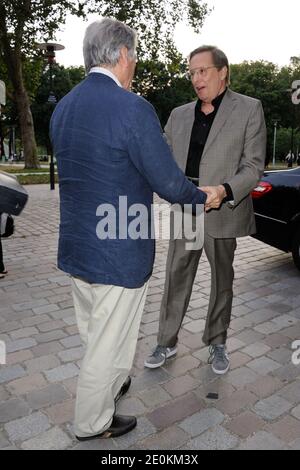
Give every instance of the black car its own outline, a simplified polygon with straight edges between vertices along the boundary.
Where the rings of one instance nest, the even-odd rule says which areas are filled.
[[[288,170],[270,171],[266,171],[262,179],[259,184],[252,193],[253,202],[257,227],[257,233],[254,237],[268,244],[286,252],[292,252],[293,258],[296,266],[300,271],[300,167]]]

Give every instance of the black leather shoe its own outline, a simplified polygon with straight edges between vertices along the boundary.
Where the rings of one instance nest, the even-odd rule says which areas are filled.
[[[117,403],[122,396],[126,394],[130,387],[131,383],[131,378],[132,377],[128,376],[122,386],[117,395],[115,399],[115,403]]]
[[[113,438],[121,436],[129,432],[135,428],[137,424],[137,421],[135,417],[131,417],[119,415],[114,415],[112,423],[110,427],[105,431],[99,434],[91,436],[86,437],[82,437],[76,436],[79,441],[84,441],[98,438],[102,439],[107,438]]]

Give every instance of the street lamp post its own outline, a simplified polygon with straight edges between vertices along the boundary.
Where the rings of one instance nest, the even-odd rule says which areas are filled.
[[[48,99],[48,103],[49,103],[55,107],[57,100],[55,95],[53,91],[53,65],[55,62],[55,52],[66,48],[63,45],[49,42],[50,43],[42,43],[37,45],[38,49],[45,51],[45,56],[47,59],[49,67],[50,79],[50,91]],[[50,189],[53,190],[55,189],[55,171],[53,151],[51,146],[50,159]]]
[[[288,167],[291,168],[293,167],[294,149],[294,132],[295,128],[296,110],[296,105],[300,105],[300,80],[297,80],[292,83],[292,88],[285,90],[291,94],[292,108],[293,108],[292,113],[292,121],[291,142],[291,157],[289,162],[288,163]]]
[[[275,167],[276,163],[276,149],[277,133],[277,126],[278,122],[276,119],[274,122],[274,135],[273,152],[273,167]]]

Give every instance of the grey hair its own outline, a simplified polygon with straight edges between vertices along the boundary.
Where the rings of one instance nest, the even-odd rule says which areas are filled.
[[[123,46],[127,48],[129,57],[134,58],[137,44],[137,36],[134,30],[120,21],[109,18],[105,18],[103,19],[92,23],[87,27],[83,43],[83,52],[86,71],[88,73],[93,66],[106,65],[114,67],[117,63],[120,57],[120,51]]]
[[[220,71],[223,67],[227,67],[226,84],[229,85],[230,83],[230,68],[229,61],[225,53],[221,50],[215,46],[208,45],[204,45],[192,51],[189,56],[189,63],[193,57],[198,54],[206,52],[210,52],[212,55],[214,66]]]

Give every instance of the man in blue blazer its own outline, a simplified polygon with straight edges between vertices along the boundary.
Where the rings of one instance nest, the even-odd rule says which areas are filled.
[[[175,162],[170,150],[163,137],[159,122],[153,107],[141,97],[129,91],[136,64],[136,33],[121,22],[106,18],[90,25],[87,29],[84,41],[84,57],[88,76],[58,103],[52,118],[50,133],[58,166],[60,189],[60,206],[61,216],[58,259],[58,267],[71,275],[73,296],[78,325],[82,340],[86,347],[78,382],[75,416],[75,432],[78,439],[83,440],[99,437],[116,437],[128,432],[136,426],[136,417],[119,416],[115,412],[115,402],[130,386],[129,372],[133,362],[141,317],[147,292],[148,281],[152,272],[155,250],[154,240],[150,236],[132,237],[128,234],[132,217],[124,222],[121,214],[125,199],[128,207],[133,208],[136,204],[147,209],[148,215],[142,221],[151,232],[151,207],[154,192],[171,203],[198,205],[211,202],[209,197],[186,178]],[[116,218],[103,219],[113,208]],[[104,228],[103,220],[108,222]],[[110,221],[115,233],[111,230]]]

